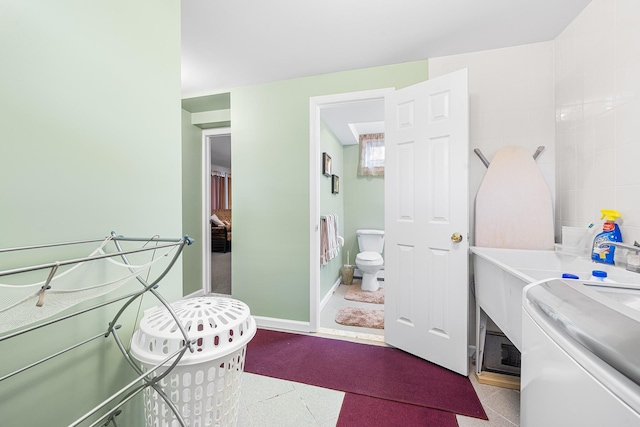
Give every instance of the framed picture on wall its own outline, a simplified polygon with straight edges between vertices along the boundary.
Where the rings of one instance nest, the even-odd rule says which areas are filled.
[[[331,169],[332,171],[331,164],[331,157],[325,152],[324,151],[322,160],[323,166],[322,164],[323,170],[323,175],[327,176],[327,177],[331,176]]]
[[[332,175],[332,193],[334,194],[338,194],[339,192],[339,177],[336,175]]]

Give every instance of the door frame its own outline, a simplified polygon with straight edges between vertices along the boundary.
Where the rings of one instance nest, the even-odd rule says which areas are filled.
[[[321,159],[321,114],[323,108],[339,104],[380,99],[384,99],[387,94],[393,92],[395,88],[378,89],[329,95],[310,97],[309,111],[310,115],[309,172],[310,198],[309,203],[310,223],[310,275],[309,279],[310,287],[310,332],[317,332],[320,327],[321,298],[320,290],[320,193]]]
[[[211,145],[213,137],[227,135],[231,136],[231,127],[223,127],[225,128],[206,129],[202,131],[202,222],[201,220],[202,228],[201,238],[203,243],[202,264],[202,287],[205,295],[211,293],[211,231],[210,226],[211,208]]]

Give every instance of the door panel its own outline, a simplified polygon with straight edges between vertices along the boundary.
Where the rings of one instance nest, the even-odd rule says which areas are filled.
[[[413,200],[414,194],[414,183],[415,175],[414,171],[415,147],[414,142],[410,141],[399,146],[398,151],[398,159],[399,187],[398,191],[399,203],[399,220],[411,221],[414,220],[415,205]]]
[[[406,291],[399,296],[396,317],[397,321],[404,323],[410,326],[414,326],[414,319],[415,317],[413,312],[414,306],[412,303],[415,297],[413,293],[414,288],[413,284],[415,279],[414,275],[415,257],[414,247],[405,245],[398,245],[397,249],[398,249],[400,273],[399,277],[402,282],[408,284]]]
[[[463,70],[399,90],[386,97],[385,180],[385,339],[389,344],[465,375],[468,371],[467,350],[468,336],[468,106],[467,70]],[[462,241],[454,242],[451,237],[455,232],[463,235]]]

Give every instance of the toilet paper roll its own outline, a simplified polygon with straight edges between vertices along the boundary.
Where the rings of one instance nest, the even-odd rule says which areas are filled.
[[[344,238],[342,236],[338,236],[337,238],[338,240],[339,246],[342,247],[344,246]]]

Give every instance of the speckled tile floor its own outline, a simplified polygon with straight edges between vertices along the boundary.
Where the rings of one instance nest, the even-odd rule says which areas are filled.
[[[327,427],[336,425],[344,396],[343,392],[336,391],[293,382],[266,377],[248,373],[243,373],[238,427]]]

